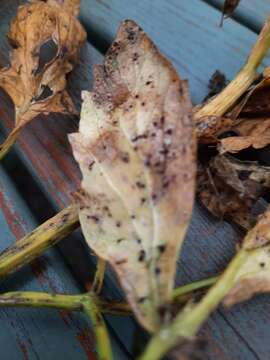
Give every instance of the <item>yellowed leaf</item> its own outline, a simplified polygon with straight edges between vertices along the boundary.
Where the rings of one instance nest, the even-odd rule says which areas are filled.
[[[168,301],[173,287],[176,261],[191,215],[194,197],[196,140],[193,125],[191,105],[186,82],[180,80],[172,65],[159,52],[144,32],[133,21],[124,21],[121,26],[116,38],[105,57],[104,64],[96,67],[94,89],[92,93],[84,93],[79,133],[70,136],[75,158],[79,162],[83,176],[82,191],[78,196],[80,205],[80,219],[83,232],[89,245],[98,255],[111,263],[115,270],[139,321],[148,329],[153,331],[159,327],[162,320],[159,313],[160,306]]]

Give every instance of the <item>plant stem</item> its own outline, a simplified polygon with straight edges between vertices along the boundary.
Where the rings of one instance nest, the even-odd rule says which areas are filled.
[[[224,297],[234,285],[237,274],[237,272],[248,256],[248,251],[244,249],[241,249],[234,258],[216,284],[209,291],[198,305],[187,305],[184,310],[179,313],[171,324],[162,328],[160,332],[152,338],[140,360],[156,360],[160,359],[171,349],[178,344],[180,339],[186,340],[187,339],[192,339],[203,323]]]
[[[219,277],[220,276],[216,276],[197,281],[191,283],[174,289],[172,295],[173,300],[176,300],[184,295],[191,293],[196,290],[203,288],[208,287],[212,285],[218,281]]]
[[[99,294],[102,288],[103,284],[106,267],[106,262],[104,259],[98,258],[97,263],[97,267],[93,284],[92,289],[92,290],[95,294]]]
[[[0,160],[2,160],[9,151],[13,145],[15,143],[19,133],[18,131],[12,131],[5,140],[0,146]]]
[[[259,65],[266,54],[270,46],[270,17],[268,17],[252,50],[248,58],[246,63],[237,75],[224,90],[211,101],[200,109],[195,113],[195,119],[197,119],[212,115],[221,116],[225,114],[244,93],[250,86],[253,83],[257,76],[256,70]]]
[[[19,240],[12,246],[0,254],[0,279],[14,272],[41,254],[50,247],[54,245],[70,233],[79,225],[78,220],[78,214],[76,206],[71,205],[38,227],[29,234]]]
[[[99,307],[94,300],[92,296],[88,294],[82,302],[84,311],[90,318],[92,323],[96,338],[97,344],[97,349],[99,356],[100,360],[111,360],[113,356],[112,357],[112,352],[109,335],[107,329],[105,322],[101,314]]]

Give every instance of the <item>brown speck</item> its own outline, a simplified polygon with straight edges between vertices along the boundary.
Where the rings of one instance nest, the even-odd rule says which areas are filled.
[[[151,84],[151,81],[148,81],[145,83],[147,86]]]
[[[99,218],[95,215],[87,215],[87,219],[92,220],[96,223],[100,222],[99,221]]]
[[[138,303],[142,303],[146,301],[147,297],[142,297],[138,298]]]
[[[145,184],[139,181],[137,181],[136,184],[137,187],[141,189],[145,188]]]
[[[139,262],[143,262],[145,260],[145,256],[146,254],[144,250],[140,250],[139,254],[138,259]]]
[[[166,246],[162,244],[163,245],[159,245],[158,248],[159,252],[160,250],[160,253],[164,253],[164,252],[166,248]]]
[[[156,200],[157,199],[157,195],[155,194],[152,195],[152,200]]]
[[[145,102],[142,102],[141,105],[144,106],[145,106]]]
[[[135,98],[138,99],[139,97],[138,93],[137,95],[136,93]]]
[[[158,267],[156,267],[155,270],[156,275],[159,275],[161,273],[161,269]]]
[[[118,221],[117,220],[116,225],[118,228],[121,227],[121,223],[122,222]]]
[[[129,155],[130,154],[126,153],[122,155],[121,158],[123,162],[128,163],[130,159],[129,160]]]
[[[141,204],[144,204],[146,202],[146,198],[141,198]]]
[[[265,267],[265,263],[263,262],[261,262],[260,265],[260,267],[263,267],[261,268]]]
[[[127,259],[124,259],[116,261],[116,264],[119,265],[127,263],[129,261]]]
[[[135,215],[131,215],[131,219],[135,219],[137,217]]]
[[[117,243],[121,243],[124,239],[125,240],[124,238],[119,238],[118,240],[117,238]]]
[[[171,135],[172,133],[172,129],[167,129],[165,133],[168,135]]]
[[[94,166],[95,161],[93,161],[88,165],[88,169],[91,170],[92,170],[93,164]]]

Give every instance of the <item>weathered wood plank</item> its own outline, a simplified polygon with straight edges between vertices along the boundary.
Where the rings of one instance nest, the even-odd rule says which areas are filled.
[[[114,36],[120,21],[127,18],[131,18],[138,22],[151,37],[163,52],[175,65],[183,77],[189,79],[193,102],[198,103],[203,99],[207,90],[207,83],[214,71],[218,69],[224,72],[229,79],[233,77],[242,64],[256,38],[255,34],[236,22],[228,19],[225,27],[219,28],[221,13],[200,0],[180,1],[176,0],[166,1],[159,0],[154,2],[148,1],[138,2],[130,2],[127,7],[126,0],[82,0],[82,7],[81,18],[89,34],[89,41],[95,43],[97,39],[101,40],[97,44],[108,46]]]
[[[96,359],[94,336],[92,332],[89,320],[83,314],[41,309],[8,309],[0,308],[0,327],[1,359],[53,359],[65,349],[65,358],[70,360],[77,359]],[[61,293],[78,293],[82,290],[70,273],[56,249],[51,249],[38,259],[18,273],[1,283],[0,292],[24,290],[53,292]],[[12,244],[16,240],[37,226],[36,222],[14,187],[10,179],[2,168],[0,168],[0,221],[1,233],[0,252]],[[127,358],[116,342],[115,337],[111,335],[115,358],[125,359]]]

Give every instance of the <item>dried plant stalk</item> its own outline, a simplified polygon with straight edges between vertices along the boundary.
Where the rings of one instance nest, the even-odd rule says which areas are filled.
[[[36,258],[49,248],[54,245],[69,234],[79,226],[78,212],[76,206],[71,205],[38,227],[32,232],[16,242],[15,244],[0,254],[0,279],[16,271]]]

